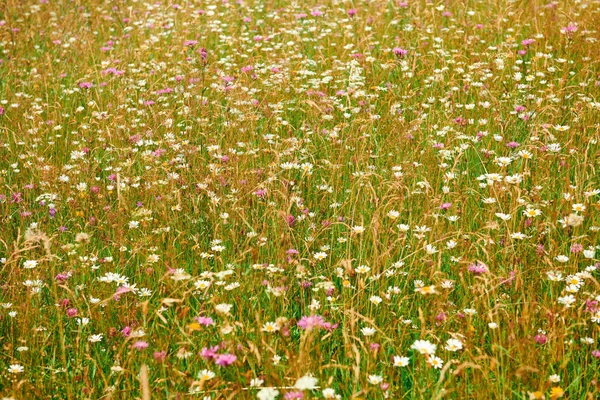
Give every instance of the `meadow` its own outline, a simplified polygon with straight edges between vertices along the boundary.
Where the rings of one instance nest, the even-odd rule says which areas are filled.
[[[600,399],[600,1],[594,0],[41,0],[0,0],[0,399],[357,399]]]

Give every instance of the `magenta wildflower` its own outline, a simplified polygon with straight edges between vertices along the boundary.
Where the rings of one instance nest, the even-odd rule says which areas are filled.
[[[205,61],[206,61],[207,57],[208,54],[206,49],[204,48],[202,48],[198,50],[198,54],[199,53],[202,60]]]
[[[477,275],[487,273],[488,271],[487,265],[479,261],[477,261],[472,264],[468,266],[468,271],[473,273]]]
[[[164,350],[159,352],[154,352],[153,355],[154,359],[158,362],[162,362],[165,361],[167,353]]]
[[[392,50],[395,55],[400,56],[404,56],[408,54],[408,50],[398,47],[394,47],[393,50]]]
[[[228,366],[234,363],[237,359],[236,355],[230,354],[219,354],[215,356],[215,363],[220,366]]]
[[[119,296],[126,293],[131,292],[134,290],[130,287],[122,286],[117,288],[115,293],[114,296]]]
[[[537,343],[541,345],[545,344],[547,341],[547,337],[545,334],[541,333],[539,334],[537,334],[534,338]]]
[[[500,283],[507,286],[511,286],[513,281],[514,281],[516,275],[516,271],[512,271],[508,274],[510,275],[502,281]]]
[[[293,226],[295,224],[295,220],[296,220],[294,216],[290,214],[291,215],[286,216],[286,221],[288,225],[289,226]]]
[[[300,285],[303,289],[307,289],[313,286],[312,282],[308,281],[302,281],[300,284]]]
[[[129,337],[131,333],[132,330],[130,326],[126,326],[121,330],[121,334],[125,337]]]
[[[573,253],[579,253],[583,251],[583,245],[579,244],[574,244],[570,247],[570,251]]]
[[[67,310],[67,316],[73,318],[71,317],[75,317],[78,313],[78,310],[75,308],[70,308],[68,309]]]
[[[586,302],[586,311],[591,313],[595,313],[598,309],[598,302],[597,300],[593,300],[587,299]]]
[[[306,330],[314,328],[318,328],[322,327],[325,321],[324,321],[323,317],[322,317],[318,315],[315,315],[311,316],[303,316],[297,324],[297,326],[301,328]]]
[[[219,346],[215,346],[213,347],[208,348],[204,347],[200,352],[200,356],[206,359],[211,359],[215,358],[216,354],[219,349]]]
[[[572,22],[570,22],[564,29],[565,32],[570,33],[575,32],[578,30],[578,26]]]
[[[200,325],[207,326],[214,325],[214,322],[212,318],[208,317],[201,316],[199,317],[195,317],[195,319]]]
[[[329,332],[333,331],[335,329],[340,325],[338,324],[333,324],[330,322],[326,322],[322,323],[321,327]]]
[[[139,340],[141,341],[136,341],[131,347],[137,350],[143,350],[147,348],[148,348],[149,344],[147,342],[143,341]]]

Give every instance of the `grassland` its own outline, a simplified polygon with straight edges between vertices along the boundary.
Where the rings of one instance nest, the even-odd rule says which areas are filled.
[[[600,2],[596,0],[383,1],[133,0],[0,0],[0,396],[6,399],[532,399],[600,399],[600,145]]]

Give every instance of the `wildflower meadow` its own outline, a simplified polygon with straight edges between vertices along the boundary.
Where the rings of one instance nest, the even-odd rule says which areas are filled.
[[[0,399],[279,399],[600,399],[600,0],[0,0]]]

